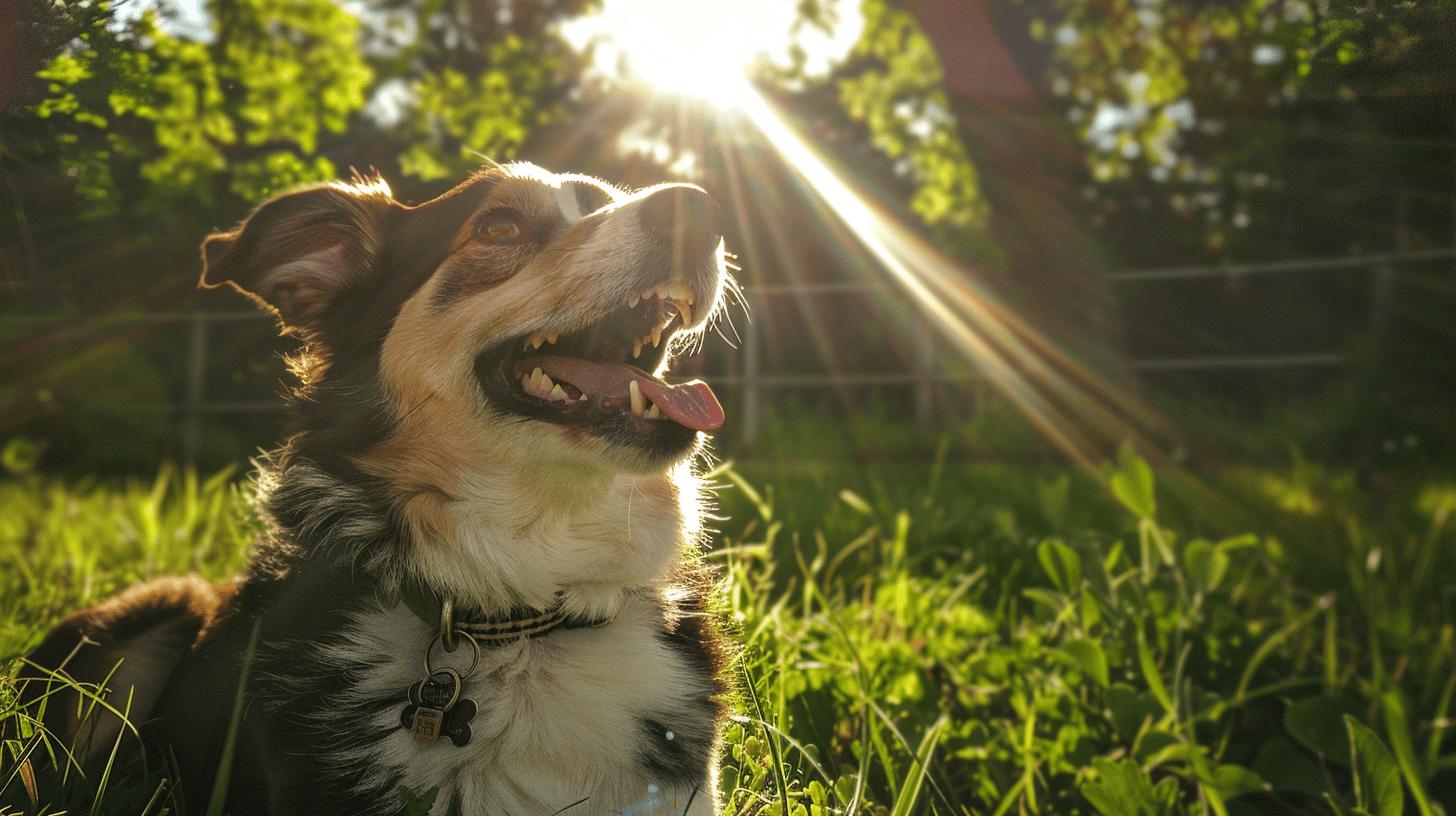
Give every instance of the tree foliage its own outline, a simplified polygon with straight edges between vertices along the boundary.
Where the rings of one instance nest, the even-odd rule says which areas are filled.
[[[104,3],[91,16],[79,13],[87,4],[69,0],[53,10],[51,22],[58,27],[73,26],[36,74],[45,83],[31,102],[8,111],[4,150],[71,180],[88,217],[155,213],[180,206],[236,208],[284,187],[337,176],[356,164],[427,181],[453,177],[480,164],[481,157],[511,158],[533,130],[558,115],[578,68],[550,25],[556,18],[582,11],[583,2],[550,3],[513,12],[512,2],[406,4],[384,0],[364,6],[362,19],[330,0],[213,0],[206,5],[208,32],[181,32],[156,8],[125,16]]]
[[[939,59],[912,14],[889,6],[884,0],[868,0],[863,4],[864,34],[851,55],[864,67],[838,81],[839,98],[849,116],[867,126],[874,146],[894,161],[916,186],[909,205],[929,225],[945,236],[973,237],[985,229],[989,210],[980,192],[977,169],[968,156],[949,111]]]
[[[366,6],[366,40],[381,84],[400,104],[383,126],[390,142],[397,147],[400,174],[428,182],[457,176],[479,166],[483,156],[503,160],[517,155],[533,131],[565,115],[582,68],[580,60],[556,32],[556,23],[587,11],[591,0],[545,0],[528,4],[504,2],[409,2],[405,0],[375,0]]]
[[[250,201],[287,185],[332,177],[338,169],[318,148],[321,133],[342,133],[362,104],[373,73],[358,54],[358,22],[331,3],[281,3],[268,0],[214,3],[215,35],[211,42],[192,41],[169,33],[151,9],[128,21],[112,17],[93,20],[37,74],[47,83],[44,96],[34,107],[34,115],[48,125],[31,144],[12,145],[9,149],[54,160],[65,175],[71,178],[89,216],[99,217],[215,202],[219,190]],[[41,140],[54,139],[52,151]]]
[[[872,155],[855,154],[857,164],[883,165],[911,212],[928,227],[940,245],[953,253],[983,262],[997,259],[1000,253],[988,234],[989,207],[982,192],[979,172],[956,126],[943,85],[940,59],[913,15],[888,0],[862,0],[859,11],[863,18],[862,34],[845,59],[821,76],[808,71],[803,54],[792,50],[787,67],[766,74],[793,98],[795,112],[812,122],[806,126],[812,131],[831,135],[821,139],[825,146],[867,144],[874,150]],[[800,3],[801,25],[825,28],[842,23],[824,2]]]
[[[1449,138],[1450,123],[1439,101],[1452,92],[1451,36],[1456,35],[1456,4],[1446,1],[1376,3],[1363,0],[1155,0],[1089,4],[1072,0],[1020,0],[1031,33],[1050,53],[1047,90],[1058,99],[1084,146],[1092,193],[1106,222],[1133,217],[1146,224],[1150,215],[1182,226],[1180,251],[1259,252],[1302,238],[1310,252],[1390,243],[1390,223],[1355,212],[1374,194],[1387,193],[1386,208],[1405,178],[1442,161],[1439,140]],[[1321,212],[1331,230],[1298,218],[1299,238],[1271,223],[1276,218],[1288,223],[1289,198],[1311,188],[1327,194],[1339,188],[1356,196],[1335,196],[1336,209]]]

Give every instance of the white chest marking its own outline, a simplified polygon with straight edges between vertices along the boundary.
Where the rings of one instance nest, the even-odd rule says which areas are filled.
[[[483,649],[478,667],[466,677],[464,693],[479,705],[469,744],[459,748],[446,741],[422,745],[397,725],[405,688],[421,677],[421,651],[431,629],[404,608],[374,610],[356,617],[357,624],[326,656],[344,665],[377,655],[393,656],[362,671],[349,695],[362,699],[399,694],[400,704],[378,712],[374,725],[389,731],[388,737],[353,755],[339,756],[339,766],[369,773],[398,774],[402,785],[417,794],[439,787],[436,810],[443,813],[457,796],[464,814],[548,815],[586,798],[569,812],[574,816],[677,816],[715,813],[716,789],[695,791],[657,780],[642,765],[645,718],[685,732],[700,730],[702,713],[692,704],[706,693],[701,680],[658,636],[661,626],[656,609],[641,599],[629,601],[610,625],[594,629],[559,630],[546,637]],[[470,651],[464,648],[438,663],[466,670]]]

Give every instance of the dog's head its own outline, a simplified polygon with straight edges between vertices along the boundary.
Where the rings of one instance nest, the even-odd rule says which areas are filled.
[[[726,279],[720,212],[711,198],[696,186],[667,184],[631,193],[585,176],[554,174],[524,163],[484,171],[436,199],[413,208],[396,202],[381,181],[323,185],[283,194],[261,205],[238,228],[211,236],[204,244],[203,286],[231,285],[276,311],[285,326],[306,339],[302,408],[308,437],[372,471],[434,467],[433,475],[468,472],[473,460],[544,462],[566,459],[580,467],[642,473],[662,470],[694,450],[702,432],[715,431],[725,418],[715,395],[703,381],[674,382],[669,372],[674,355],[690,345],[719,307]]]

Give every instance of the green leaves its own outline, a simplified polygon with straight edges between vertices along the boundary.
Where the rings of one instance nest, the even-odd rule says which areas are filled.
[[[1373,816],[1402,816],[1404,801],[1399,769],[1389,751],[1374,732],[1347,714],[1343,719],[1348,735],[1354,786],[1356,812]]]
[[[1042,541],[1037,547],[1037,556],[1043,569],[1058,589],[1065,593],[1071,593],[1080,588],[1082,581],[1082,569],[1081,560],[1076,551],[1059,540],[1048,539]]]
[[[399,161],[404,174],[427,180],[459,175],[480,166],[481,155],[502,160],[512,157],[535,128],[551,120],[554,112],[542,99],[557,80],[561,61],[538,48],[539,44],[511,35],[486,45],[488,69],[471,75],[450,67],[420,74],[410,83],[413,103],[402,119],[402,127],[411,142]]]
[[[209,8],[226,35],[204,43],[168,32],[154,10],[92,31],[55,56],[38,74],[50,82],[48,96],[35,106],[35,115],[54,120],[68,148],[59,158],[96,215],[176,207],[180,201],[210,204],[220,185],[249,204],[279,188],[336,176],[336,167],[320,154],[320,135],[342,132],[362,107],[373,75],[360,53],[357,20],[328,0],[238,0]],[[146,183],[120,183],[134,176]]]
[[[989,208],[981,190],[979,174],[960,137],[953,118],[944,113],[951,107],[941,83],[942,71],[934,47],[920,29],[913,15],[881,0],[863,2],[864,32],[850,62],[861,69],[837,82],[840,105],[850,118],[865,125],[875,148],[891,160],[901,160],[898,166],[916,187],[909,205],[926,224],[937,229],[943,243],[984,260],[998,257],[999,251],[987,233]]]
[[[1167,777],[1155,787],[1138,766],[1130,760],[1114,762],[1104,759],[1094,761],[1095,778],[1080,787],[1080,792],[1102,816],[1170,816],[1183,812],[1177,805],[1178,787],[1175,777]]]
[[[1343,695],[1322,695],[1299,700],[1287,708],[1283,720],[1285,728],[1299,743],[1326,761],[1345,767],[1350,765],[1350,745],[1344,724],[1344,718],[1358,714],[1360,708],[1356,702]]]
[[[1061,648],[1082,670],[1085,675],[1099,686],[1106,687],[1109,682],[1109,672],[1107,659],[1101,647],[1096,641],[1085,638],[1077,638],[1064,643]]]
[[[1155,487],[1153,473],[1146,461],[1138,455],[1129,443],[1124,442],[1119,451],[1119,461],[1117,469],[1111,473],[1108,484],[1115,498],[1126,508],[1141,519],[1152,519],[1156,513]]]
[[[1190,543],[1184,551],[1183,556],[1184,570],[1196,587],[1204,591],[1212,591],[1221,583],[1228,570],[1230,562],[1229,556],[1218,547],[1200,538]]]

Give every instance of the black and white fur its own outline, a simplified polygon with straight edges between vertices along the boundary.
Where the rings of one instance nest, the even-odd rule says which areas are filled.
[[[136,693],[133,716],[151,753],[176,758],[187,812],[203,811],[218,767],[239,680],[246,676],[245,700],[226,808],[234,814],[384,814],[401,810],[401,791],[436,797],[432,812],[507,816],[716,814],[719,732],[726,714],[723,645],[705,602],[705,576],[693,559],[701,537],[702,490],[692,464],[704,440],[685,428],[602,413],[574,425],[503,407],[482,384],[482,354],[538,332],[569,332],[589,325],[646,285],[673,280],[696,294],[697,317],[668,342],[681,349],[720,306],[726,280],[718,227],[702,191],[675,185],[629,193],[594,180],[516,164],[485,171],[424,206],[401,206],[379,180],[317,186],[270,199],[238,227],[206,242],[204,285],[230,284],[276,312],[305,345],[296,359],[298,433],[260,465],[260,507],[269,526],[246,575],[225,585],[175,578],[137,587],[61,623],[32,654],[31,699],[57,666],[83,682],[98,683],[119,660],[124,667],[105,689],[111,701]],[[462,611],[494,616],[560,601],[570,613],[611,622],[485,648],[464,690],[480,706],[469,745],[415,742],[398,717],[435,630],[400,601],[415,584],[452,599]],[[83,721],[59,694],[46,714],[53,731],[77,741],[82,761],[104,762],[121,727],[102,713]],[[530,228],[531,242],[481,239],[478,224],[504,208]],[[696,218],[663,231],[667,199]],[[433,660],[466,670],[468,649]]]

